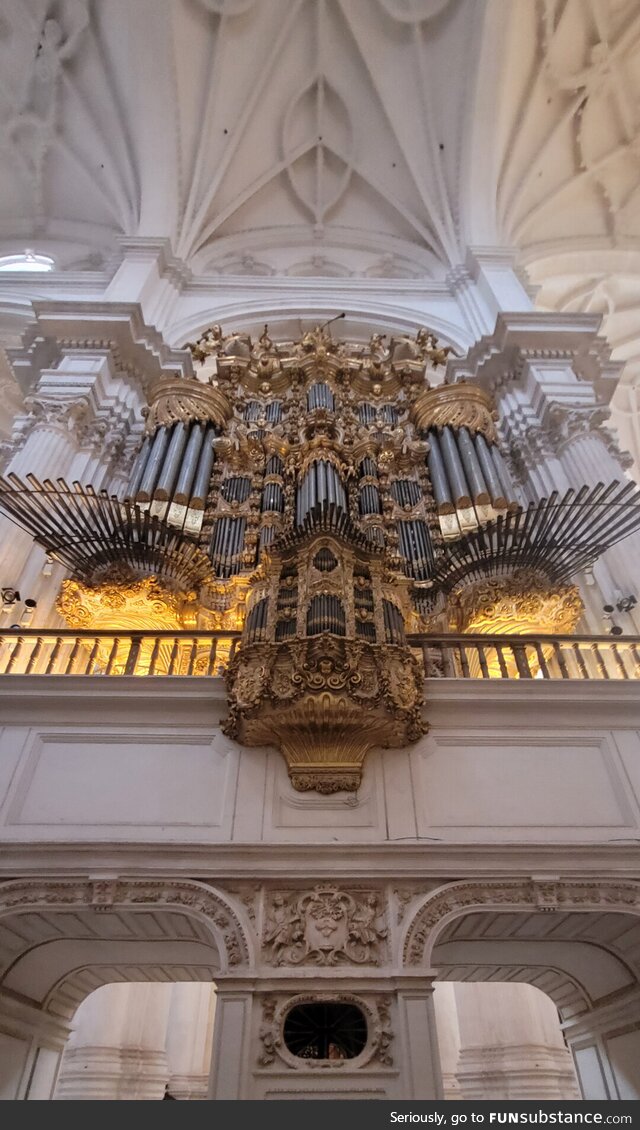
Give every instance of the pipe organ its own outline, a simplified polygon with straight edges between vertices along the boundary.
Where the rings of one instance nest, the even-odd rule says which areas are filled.
[[[127,593],[135,593],[135,624],[140,624],[141,581],[152,576],[156,612],[164,589],[172,623],[215,629],[243,627],[243,641],[228,669],[229,734],[242,742],[280,746],[297,789],[357,789],[366,750],[372,745],[403,745],[423,733],[421,681],[410,646],[412,634],[434,631],[573,631],[582,610],[572,577],[616,541],[640,527],[640,503],[632,485],[597,484],[559,499],[519,500],[501,449],[497,416],[488,393],[478,385],[442,381],[446,353],[427,330],[386,339],[375,333],[368,343],[335,342],[325,327],[307,331],[299,341],[273,342],[266,329],[258,341],[213,327],[192,347],[194,377],[161,379],[151,390],[139,450],[123,498],[76,483],[0,478],[0,507],[70,570],[74,602],[92,607],[104,586],[118,592],[118,627],[127,628]],[[68,587],[59,606],[64,615],[70,606]]]

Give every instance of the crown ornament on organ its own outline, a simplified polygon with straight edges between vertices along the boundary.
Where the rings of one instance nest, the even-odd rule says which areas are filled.
[[[214,325],[190,346],[195,375],[164,378],[151,388],[138,454],[126,491],[119,497],[85,484],[9,476],[0,480],[0,507],[70,572],[74,598],[61,596],[60,611],[81,618],[112,607],[114,628],[139,627],[145,592],[155,604],[159,625],[244,630],[240,648],[228,668],[229,734],[248,744],[277,745],[284,753],[295,788],[328,791],[358,787],[365,755],[372,744],[403,746],[424,732],[421,684],[411,649],[411,636],[430,630],[536,632],[574,630],[582,609],[573,578],[615,542],[640,528],[640,498],[632,483],[597,484],[524,504],[515,490],[501,448],[498,415],[486,391],[472,383],[442,383],[448,351],[426,327],[411,335],[372,334],[368,342],[335,341],[327,325],[310,328],[296,341],[274,341],[267,325],[257,341]],[[147,590],[139,582],[154,577]]]

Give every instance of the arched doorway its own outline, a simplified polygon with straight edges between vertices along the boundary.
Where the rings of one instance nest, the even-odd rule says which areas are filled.
[[[460,982],[525,982],[544,991],[554,1001],[562,1021],[564,1035],[573,1056],[581,1091],[584,1098],[625,1099],[640,1097],[636,1065],[640,1057],[640,888],[634,882],[592,881],[503,881],[453,883],[430,894],[411,918],[404,937],[404,960],[408,966],[423,965],[437,970],[439,979]]]
[[[100,986],[118,982],[211,982],[234,970],[248,967],[252,962],[249,936],[235,908],[213,887],[190,881],[120,880],[64,880],[53,882],[11,882],[0,885],[0,1093],[5,1098],[51,1098],[71,1021],[81,1001]]]

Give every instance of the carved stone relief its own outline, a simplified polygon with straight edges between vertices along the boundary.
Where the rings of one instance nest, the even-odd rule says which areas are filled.
[[[403,946],[403,960],[405,965],[419,965],[428,960],[430,947],[439,923],[450,915],[477,908],[492,907],[527,910],[533,908],[546,911],[561,910],[617,910],[640,914],[640,883],[629,881],[616,882],[564,881],[505,880],[492,882],[458,882],[441,890],[428,899],[418,911],[410,924]]]
[[[257,1059],[258,1065],[263,1068],[269,1067],[279,1058],[289,1067],[297,1070],[360,1069],[368,1065],[387,1067],[393,1066],[394,1060],[390,1049],[394,1036],[391,1024],[391,998],[387,995],[359,995],[345,992],[324,991],[292,996],[275,993],[265,994],[262,1004],[262,1020],[259,1030],[260,1048]],[[357,1006],[365,1016],[367,1024],[367,1042],[362,1052],[352,1059],[309,1059],[294,1055],[287,1049],[284,1038],[284,1023],[289,1012],[297,1006],[318,1003],[323,1001]]]
[[[379,964],[386,956],[386,942],[388,931],[379,896],[371,891],[349,893],[336,886],[321,884],[315,886],[312,891],[300,894],[273,893],[268,910],[263,935],[263,952],[268,963],[276,966],[307,964],[330,966],[341,964]]]

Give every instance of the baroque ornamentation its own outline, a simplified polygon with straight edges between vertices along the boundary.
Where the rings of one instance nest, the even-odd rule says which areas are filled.
[[[273,893],[268,910],[263,936],[263,948],[267,961],[274,966],[309,964],[321,966],[332,966],[342,964],[380,964],[386,953],[387,926],[379,895],[372,891],[348,893],[331,884],[318,884],[309,893],[288,895],[283,893]]]
[[[640,883],[629,880],[620,881],[562,880],[548,882],[531,880],[461,881],[440,889],[426,899],[409,924],[403,947],[403,963],[411,966],[427,964],[441,924],[451,916],[463,915],[467,911],[489,907],[503,911],[536,909],[569,911],[573,910],[618,911],[640,914]]]
[[[101,630],[117,629],[182,630],[197,594],[171,591],[153,576],[136,579],[124,573],[119,575],[114,572],[110,579],[93,586],[70,580],[64,580],[55,606],[70,628]]]
[[[428,390],[417,397],[412,408],[412,418],[417,428],[424,430],[447,427],[456,429],[466,427],[470,432],[482,434],[490,444],[497,444],[497,435],[495,425],[496,413],[490,398],[479,386],[463,383],[455,383],[436,387]]]
[[[117,907],[135,907],[154,906],[165,910],[180,909],[201,915],[215,927],[222,943],[222,956],[227,967],[245,966],[251,964],[251,947],[243,926],[230,902],[220,893],[207,885],[193,881],[161,881],[119,878],[115,880],[56,879],[46,880],[12,880],[0,884],[0,917],[42,907],[52,910],[84,907],[105,910]]]
[[[151,392],[146,424],[147,433],[152,434],[161,426],[169,427],[178,422],[186,423],[195,422],[205,423],[211,422],[223,429],[232,415],[232,409],[228,399],[220,389],[211,384],[204,384],[195,379],[181,378],[165,378],[156,383]]]
[[[456,594],[456,630],[472,634],[506,635],[568,634],[573,633],[583,611],[583,603],[575,585],[553,585],[542,575],[531,569],[522,569],[509,576],[490,577],[460,588]]]
[[[357,994],[349,992],[325,990],[311,993],[299,993],[294,996],[277,993],[266,993],[262,999],[262,1020],[259,1031],[261,1049],[258,1055],[258,1066],[269,1068],[279,1057],[288,1067],[303,1071],[316,1070],[333,1070],[344,1068],[346,1064],[360,1069],[369,1064],[379,1064],[385,1067],[392,1067],[394,1062],[391,1047],[394,1037],[391,1021],[391,997],[379,994]],[[367,1039],[365,1047],[359,1055],[350,1060],[340,1059],[312,1059],[294,1055],[287,1049],[284,1038],[284,1025],[288,1013],[296,1007],[322,1002],[355,1005],[365,1016],[367,1023]]]
[[[364,756],[372,747],[400,747],[417,740],[428,730],[420,712],[423,703],[422,672],[413,655],[405,647],[373,644],[324,634],[306,639],[294,639],[287,643],[258,643],[242,646],[226,671],[230,714],[223,728],[227,735],[248,745],[277,745],[284,754],[293,786],[302,792],[312,789],[322,792],[354,791],[360,786]]]

